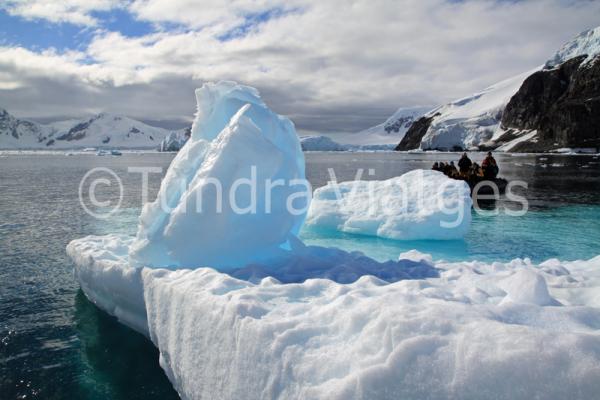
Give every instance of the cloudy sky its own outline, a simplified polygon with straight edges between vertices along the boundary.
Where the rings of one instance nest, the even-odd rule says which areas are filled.
[[[495,82],[542,64],[560,45],[583,30],[600,25],[600,1],[580,0],[249,0],[1,0],[0,5],[0,106],[16,115],[45,121],[63,117],[81,117],[105,110],[173,127],[191,120],[195,107],[193,90],[205,81],[229,79],[257,87],[273,110],[291,117],[302,132],[327,132],[356,131],[381,122],[399,107],[440,104],[479,90]]]

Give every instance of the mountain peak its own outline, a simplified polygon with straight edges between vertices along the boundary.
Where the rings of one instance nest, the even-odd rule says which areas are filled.
[[[596,27],[585,31],[581,33],[571,40],[563,45],[546,63],[544,67],[546,69],[551,69],[567,61],[568,60],[578,56],[586,55],[587,57],[584,63],[588,62],[593,59],[596,55],[600,54],[600,27]]]
[[[93,116],[78,120],[59,121],[48,125],[43,125],[28,121],[17,119],[5,110],[0,108],[0,149],[71,149],[88,147],[129,148],[137,149],[148,148],[157,148],[169,132],[165,129],[154,127],[128,117],[102,112]]]

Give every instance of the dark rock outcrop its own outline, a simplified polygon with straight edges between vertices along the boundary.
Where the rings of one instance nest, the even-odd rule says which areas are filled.
[[[441,115],[438,113],[428,117],[422,117],[413,123],[412,124],[407,132],[395,149],[397,151],[403,151],[415,149],[419,148],[422,138],[424,137],[432,123],[435,117]]]
[[[526,131],[538,130],[536,140],[520,143],[511,151],[549,151],[554,149],[567,147],[578,148],[600,147],[600,56],[584,64],[586,56],[574,57],[555,68],[541,70],[533,74],[525,80],[518,92],[512,97],[503,114],[502,127],[507,130]]]

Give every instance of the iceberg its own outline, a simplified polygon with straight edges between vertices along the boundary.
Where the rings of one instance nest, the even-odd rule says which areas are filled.
[[[303,151],[344,151],[349,150],[349,147],[338,143],[326,136],[316,136],[304,136],[300,138],[301,144]]]
[[[198,110],[193,126],[190,139],[174,159],[162,183],[157,199],[142,209],[136,241],[131,245],[130,260],[133,265],[187,267],[209,266],[219,269],[238,267],[254,262],[276,257],[289,246],[290,237],[297,234],[304,220],[310,197],[305,178],[303,154],[292,121],[272,112],[260,98],[256,90],[229,82],[207,84],[196,91]],[[294,199],[293,205],[288,204],[288,199]]]
[[[334,182],[315,190],[306,223],[319,229],[332,230],[402,240],[437,239],[460,239],[468,232],[471,221],[471,209],[472,203],[469,186],[463,181],[451,179],[440,172],[427,170],[415,170],[398,177],[383,181],[356,181],[339,183]]]
[[[231,204],[218,211],[214,182],[217,178],[227,190],[235,187],[235,182],[271,179],[304,180],[302,152],[292,122],[270,111],[254,89],[228,82],[206,85],[197,91],[198,111],[191,137],[173,161],[163,181],[156,201],[143,207],[136,236],[117,235],[91,236],[71,241],[66,250],[75,263],[75,276],[86,296],[100,308],[150,339],[160,351],[160,364],[183,399],[346,398],[392,399],[401,398],[530,399],[594,398],[600,389],[600,258],[565,263],[554,259],[534,266],[528,259],[502,263],[461,262],[448,264],[416,251],[402,253],[397,261],[378,262],[360,253],[303,244],[297,237],[310,201],[304,185],[280,185],[270,198],[273,216],[261,209],[268,202],[265,193],[256,192],[257,211],[239,214]],[[424,194],[426,205],[422,217],[416,212],[421,203],[393,184],[373,183],[375,193],[393,202],[406,193],[409,209],[392,207],[393,211],[409,212],[407,221],[398,221],[391,216],[376,220],[359,201],[353,214],[332,199],[333,187],[317,192],[309,218],[332,218],[374,234],[407,235],[409,220],[429,235],[441,217],[433,209],[434,201],[443,198],[448,209],[468,208],[469,200],[458,182],[449,184],[440,176],[429,171],[420,172],[437,187],[448,185],[440,194],[429,187]],[[359,196],[367,196],[369,182],[357,183]],[[288,198],[297,199],[297,212],[289,212]],[[415,176],[408,174],[398,179],[414,183]],[[344,196],[352,189],[342,184]],[[200,198],[203,206],[200,212],[196,207]],[[241,200],[253,199],[246,193]]]

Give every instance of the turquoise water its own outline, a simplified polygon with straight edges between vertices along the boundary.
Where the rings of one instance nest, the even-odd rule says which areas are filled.
[[[566,205],[555,208],[529,211],[525,216],[513,217],[502,214],[495,216],[482,216],[474,212],[470,231],[464,240],[440,241],[398,241],[343,233],[325,232],[305,228],[302,232],[302,238],[309,244],[338,247],[349,251],[358,250],[380,261],[398,258],[398,255],[412,249],[431,254],[435,260],[457,261],[466,260],[497,261],[509,261],[515,258],[529,258],[535,262],[541,262],[550,258],[558,258],[565,260],[588,259],[600,254],[600,205]]]
[[[127,173],[128,167],[161,167],[165,173],[173,154],[126,154],[120,157],[45,155],[0,155],[0,399],[27,398],[60,399],[166,399],[178,397],[158,364],[158,352],[146,338],[121,325],[113,318],[100,311],[86,299],[72,275],[73,265],[65,253],[65,247],[70,240],[92,234],[135,233],[141,198],[141,175]],[[502,214],[490,217],[475,215],[470,234],[462,241],[441,242],[437,241],[402,242],[344,234],[303,231],[302,236],[307,242],[361,251],[380,260],[397,258],[401,252],[415,248],[431,254],[437,259],[509,260],[518,257],[529,257],[536,261],[554,257],[562,259],[584,259],[600,254],[600,165],[597,156],[520,156],[498,155],[502,174],[509,179],[522,179],[530,185],[523,194],[529,201],[531,210],[524,217],[514,218]],[[315,188],[329,181],[328,168],[332,168],[340,181],[354,179],[358,169],[373,170],[373,175],[363,174],[365,179],[385,179],[416,168],[429,168],[433,161],[455,159],[458,155],[438,154],[353,153],[309,153],[307,157],[307,176]],[[124,187],[123,211],[107,221],[96,220],[85,213],[78,202],[78,185],[85,173],[94,167],[111,167],[122,180]],[[160,185],[161,174],[150,174],[151,199]],[[118,194],[116,187],[107,187],[102,198],[116,198]],[[510,206],[510,202],[500,199],[489,207],[493,209]]]

